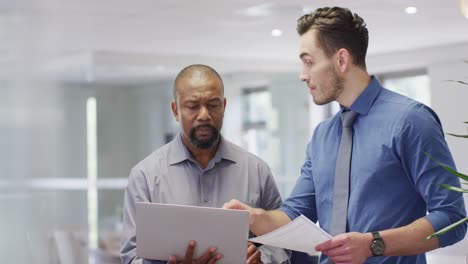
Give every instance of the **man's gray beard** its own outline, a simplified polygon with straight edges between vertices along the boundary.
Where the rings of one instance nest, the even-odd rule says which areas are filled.
[[[193,145],[197,148],[202,149],[208,149],[210,148],[218,141],[219,137],[219,132],[214,126],[207,124],[205,125],[201,125],[194,127],[190,130],[190,140]],[[195,133],[197,128],[208,128],[212,130],[212,137],[211,137],[207,140],[201,141],[196,138]]]

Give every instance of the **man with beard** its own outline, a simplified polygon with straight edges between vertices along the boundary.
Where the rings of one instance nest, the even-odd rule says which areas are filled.
[[[335,237],[315,247],[322,253],[321,263],[426,263],[424,252],[453,244],[463,239],[467,230],[465,223],[438,237],[428,240],[424,239],[431,234],[464,218],[466,213],[462,194],[436,186],[441,183],[460,187],[459,179],[445,170],[422,152],[433,154],[441,162],[451,167],[455,167],[443,133],[439,119],[433,110],[418,102],[383,88],[375,77],[368,75],[365,62],[368,43],[368,31],[362,18],[345,8],[333,7],[319,9],[298,19],[297,30],[300,36],[300,58],[303,64],[301,78],[307,85],[315,103],[321,106],[335,100],[341,105],[341,110],[331,118],[318,125],[307,148],[307,155],[299,178],[290,196],[278,210],[267,211],[233,200],[226,204],[225,208],[248,210],[251,218],[250,230],[260,235],[281,227],[302,214],[315,222]]]
[[[124,229],[121,250],[121,259],[123,264],[152,263],[163,263],[159,261],[142,260],[136,257],[135,202],[149,202],[211,207],[220,207],[233,197],[252,206],[268,209],[277,209],[281,204],[281,199],[268,165],[260,159],[223,138],[220,133],[222,126],[226,102],[222,80],[216,71],[209,66],[196,64],[184,68],[175,79],[173,93],[174,99],[171,105],[173,114],[181,129],[179,134],[169,143],[155,151],[132,169],[125,195],[124,214]],[[257,249],[255,245],[248,243],[246,263],[250,264],[261,263],[281,263],[288,260],[285,250],[263,246]],[[187,241],[189,245],[183,263],[214,263],[222,257],[222,252],[217,253],[215,248],[211,248],[201,256],[193,256],[196,241]],[[170,256],[170,263],[177,263],[176,256]]]

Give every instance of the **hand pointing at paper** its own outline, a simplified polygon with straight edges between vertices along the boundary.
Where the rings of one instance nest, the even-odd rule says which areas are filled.
[[[250,216],[250,230],[256,235],[262,235],[266,233],[270,232],[290,222],[291,220],[287,215],[287,214],[280,210],[271,210],[267,211],[263,209],[250,207],[250,206],[235,199],[233,199],[223,205],[223,208],[226,209],[245,210],[249,212]]]

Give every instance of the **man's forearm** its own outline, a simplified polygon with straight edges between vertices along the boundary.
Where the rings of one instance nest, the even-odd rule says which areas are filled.
[[[385,243],[385,250],[384,255],[389,256],[415,255],[436,249],[439,247],[439,241],[437,237],[427,240],[426,237],[433,233],[434,229],[427,219],[421,218],[406,226],[398,228],[387,230],[380,232],[381,236]]]
[[[253,208],[251,212],[252,222],[251,220],[250,229],[254,234],[258,235],[262,235],[277,229],[285,225],[291,221],[291,220],[287,214],[280,210],[271,210],[267,211],[263,209],[257,208]]]
[[[439,247],[439,241],[437,237],[426,241],[426,237],[433,233],[433,228],[426,218],[421,218],[406,226],[380,231],[379,232],[385,244],[384,256],[404,256],[415,255],[435,249]],[[330,257],[333,262],[340,262],[344,260],[352,260],[352,263],[364,263],[368,257],[372,257],[371,245],[373,238],[371,233],[350,232],[337,235],[332,239],[320,244],[316,246],[316,250],[321,252]]]

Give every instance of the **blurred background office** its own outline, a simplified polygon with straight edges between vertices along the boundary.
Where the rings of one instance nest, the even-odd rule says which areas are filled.
[[[130,169],[140,160],[175,136],[178,128],[170,109],[172,82],[178,71],[188,64],[205,63],[217,69],[223,77],[228,104],[222,133],[229,139],[262,157],[271,166],[283,198],[287,197],[299,174],[305,155],[305,148],[315,126],[338,109],[336,103],[319,107],[312,103],[306,87],[299,79],[298,37],[295,29],[297,17],[318,7],[338,5],[348,7],[366,20],[370,33],[370,41],[367,64],[369,72],[378,76],[385,86],[429,105],[439,114],[446,132],[466,134],[468,87],[447,80],[467,81],[468,71],[468,17],[468,0],[313,1],[247,0],[216,1],[126,0],[0,0],[0,250],[1,262],[28,263],[118,263],[118,243],[121,226],[123,195]],[[468,238],[453,247],[436,250],[428,255],[429,263],[464,263],[468,253]],[[446,137],[459,170],[468,173],[468,142],[456,138]]]

